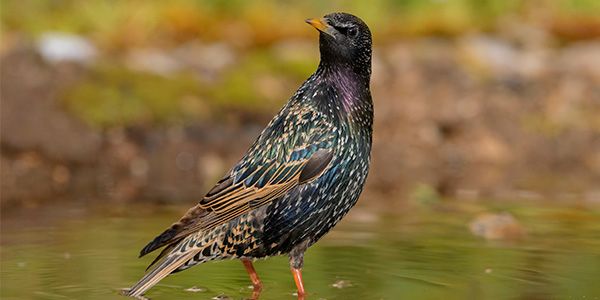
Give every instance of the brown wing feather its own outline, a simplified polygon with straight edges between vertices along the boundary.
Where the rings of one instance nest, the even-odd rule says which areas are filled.
[[[281,196],[294,187],[312,180],[323,172],[329,164],[333,156],[331,149],[322,149],[317,151],[309,158],[277,165],[271,165],[267,168],[276,168],[268,182],[261,187],[257,185],[246,186],[243,181],[235,182],[229,174],[217,183],[196,206],[192,208],[178,221],[142,249],[140,257],[163,246],[177,242],[186,236],[199,230],[222,224],[269,202]]]

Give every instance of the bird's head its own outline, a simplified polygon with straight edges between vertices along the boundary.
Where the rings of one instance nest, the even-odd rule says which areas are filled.
[[[320,42],[321,62],[328,65],[333,64],[349,65],[358,72],[370,74],[371,64],[371,48],[372,46],[371,33],[367,25],[359,18],[353,15],[345,13],[331,13],[321,18],[307,19],[306,22],[317,29],[320,33]]]

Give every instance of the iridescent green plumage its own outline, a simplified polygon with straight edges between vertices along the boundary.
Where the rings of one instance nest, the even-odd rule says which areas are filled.
[[[289,253],[291,267],[296,271],[302,268],[304,251],[332,228],[356,202],[365,182],[369,166],[373,112],[369,83],[371,63],[371,37],[368,27],[359,19],[349,14],[338,13],[328,15],[319,23],[321,62],[316,73],[311,76],[267,126],[241,160],[207,194],[198,204],[187,212],[184,217],[148,244],[141,252],[141,256],[166,245],[145,276],[127,294],[138,297],[167,275],[206,261],[230,258],[251,259]]]

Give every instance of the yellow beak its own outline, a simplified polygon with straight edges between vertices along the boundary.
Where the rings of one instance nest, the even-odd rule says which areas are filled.
[[[320,18],[321,19],[312,18],[311,19],[307,19],[304,21],[309,24],[315,28],[320,31],[325,31],[328,26],[329,26],[325,21],[324,19]]]
[[[334,33],[335,29],[327,23],[325,19],[321,18],[317,19],[318,18],[310,18],[312,19],[307,19],[304,21],[318,30],[335,38],[335,37]]]

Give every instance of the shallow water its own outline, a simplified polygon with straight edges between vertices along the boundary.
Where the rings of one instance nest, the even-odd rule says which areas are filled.
[[[326,237],[308,251],[305,259],[304,278],[309,295],[306,299],[600,299],[600,210],[561,204],[533,203],[516,205],[503,203],[471,204],[461,203],[427,207],[414,205],[397,213],[376,213],[359,206]],[[126,299],[117,292],[138,280],[152,257],[137,259],[137,253],[141,247],[185,211],[185,207],[164,207],[130,206],[84,208],[73,205],[32,209],[2,215],[1,270],[1,299]],[[202,265],[166,278],[146,295],[153,299],[248,299],[252,294],[249,281],[241,263],[237,261],[223,261]],[[469,233],[468,224],[480,211],[511,211],[524,226],[528,235],[520,240],[497,242],[486,241]],[[285,256],[256,261],[255,266],[265,285],[259,299],[293,299],[294,286]]]

